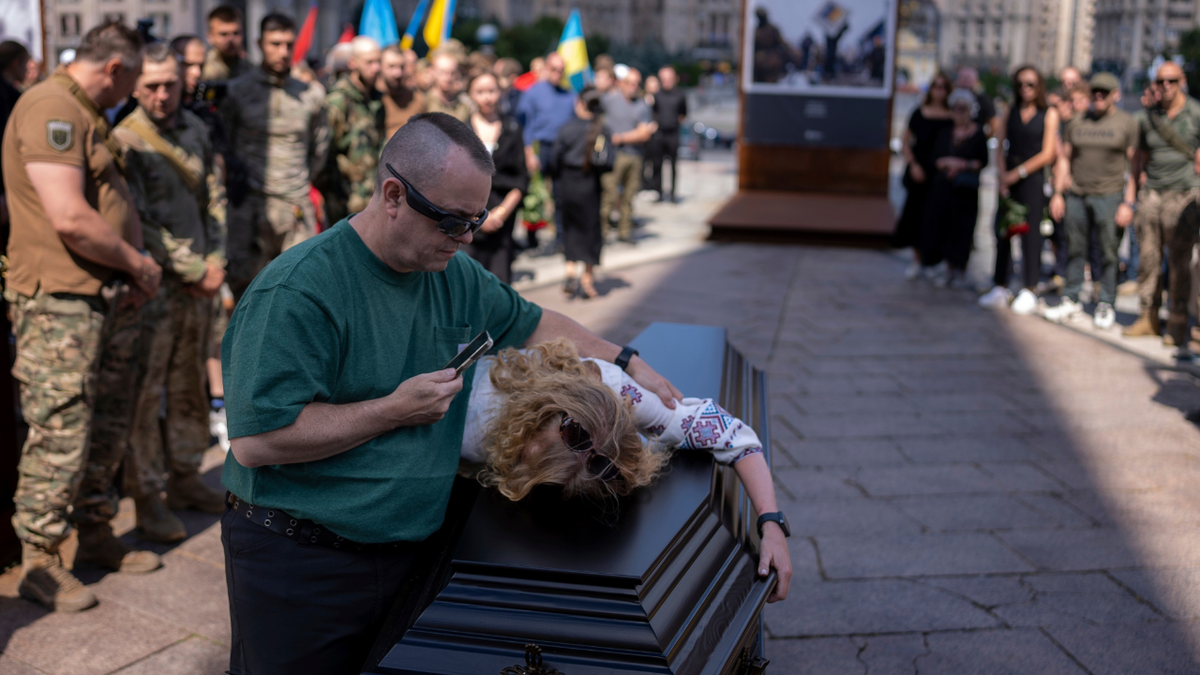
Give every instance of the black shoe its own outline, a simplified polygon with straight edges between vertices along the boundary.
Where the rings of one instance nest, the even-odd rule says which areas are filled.
[[[573,277],[567,277],[564,281],[562,292],[570,298],[572,298],[577,294],[579,287],[579,280]]]

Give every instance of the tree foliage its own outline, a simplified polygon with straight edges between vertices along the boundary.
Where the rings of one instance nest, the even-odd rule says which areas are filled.
[[[1178,50],[1184,61],[1184,70],[1186,75],[1189,91],[1193,95],[1200,95],[1200,29],[1193,29],[1181,35],[1179,43]]]

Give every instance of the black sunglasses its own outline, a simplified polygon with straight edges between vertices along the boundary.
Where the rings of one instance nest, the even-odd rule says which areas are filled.
[[[1181,79],[1175,78],[1166,78],[1164,79],[1156,79],[1154,83],[1160,86],[1167,84],[1175,85],[1179,83]]]
[[[435,221],[438,230],[449,237],[459,237],[469,232],[473,233],[479,230],[487,219],[489,214],[488,210],[484,209],[481,215],[475,220],[445,211],[434,205],[422,195],[388,163],[384,164],[391,174],[406,187],[406,201],[411,208],[421,215]]]
[[[1037,88],[1037,82],[1022,81],[1018,81],[1018,87],[1023,88]]]
[[[564,416],[559,432],[564,443],[570,451],[581,454],[588,453],[587,462],[587,469],[592,476],[607,482],[618,478],[620,474],[615,464],[607,457],[596,452],[589,433],[577,420],[570,416]]]

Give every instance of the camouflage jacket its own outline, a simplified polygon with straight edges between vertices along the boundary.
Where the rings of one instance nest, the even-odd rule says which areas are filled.
[[[231,80],[252,70],[246,58],[242,57],[238,59],[231,65],[227,63],[219,52],[214,48],[210,48],[207,52],[202,68],[201,80],[205,81],[222,80]]]
[[[319,89],[288,76],[277,77],[257,68],[231,81],[227,95],[220,108],[232,154],[245,170],[245,187],[254,192],[296,203],[307,199],[311,180],[324,164],[329,145],[329,133],[322,96]]]
[[[373,192],[377,165],[384,141],[384,117],[381,94],[372,88],[368,96],[363,94],[347,75],[342,77],[334,84],[325,100],[332,143],[330,162],[330,169],[336,169],[341,194],[347,198],[347,206],[350,213],[357,213],[365,208]]]
[[[225,189],[209,138],[208,130],[202,120],[191,112],[181,109],[170,128],[160,128],[139,107],[114,130],[114,134],[121,143],[126,159],[126,178],[142,223],[145,246],[157,262],[187,283],[196,283],[205,276],[207,260],[225,266],[226,216]],[[193,191],[179,174],[176,163],[163,156],[133,129],[138,121],[148,124],[171,147],[178,162],[190,170],[198,189]]]

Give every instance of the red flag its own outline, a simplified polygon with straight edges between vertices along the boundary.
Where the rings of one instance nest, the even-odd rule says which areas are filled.
[[[513,86],[519,91],[526,91],[539,81],[537,73],[530,71],[518,76],[513,82]]]
[[[345,24],[344,30],[337,43],[343,43],[350,42],[356,35],[354,27],[350,24]]]
[[[309,7],[307,15],[295,43],[295,49],[293,59],[293,66],[304,60],[312,44],[316,26],[318,11],[318,6],[316,2],[312,2]]]

